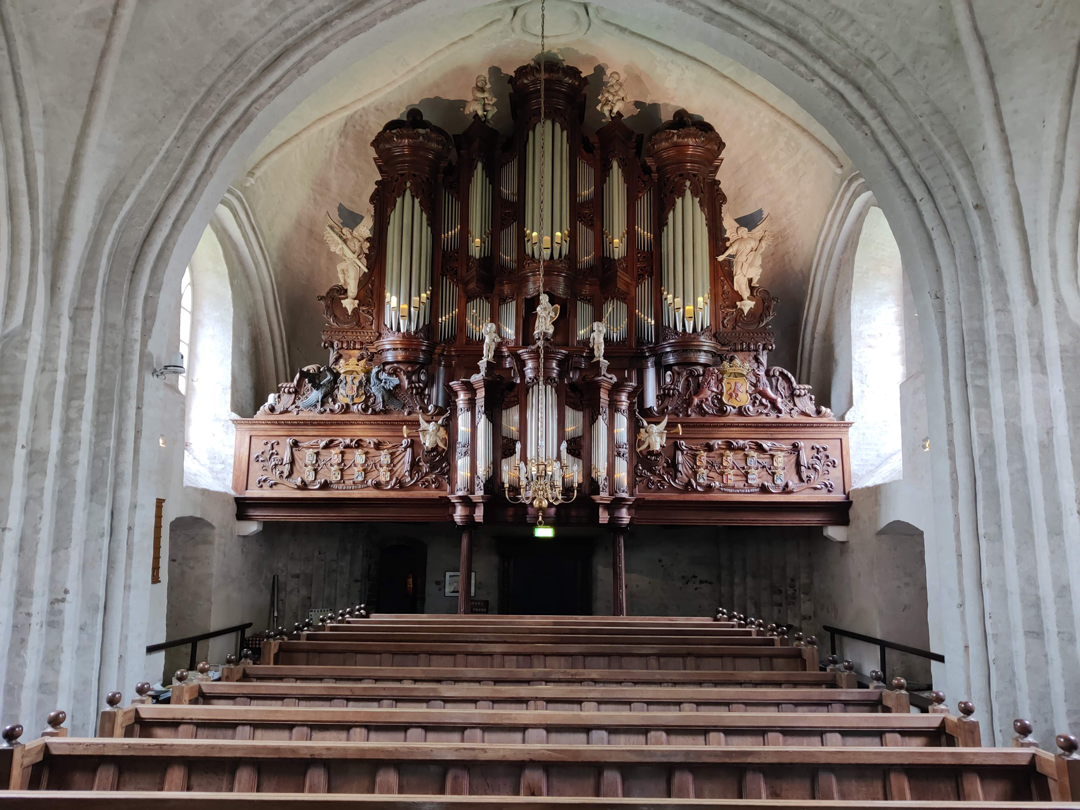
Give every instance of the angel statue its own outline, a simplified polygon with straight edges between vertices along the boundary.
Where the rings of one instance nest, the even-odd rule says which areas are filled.
[[[605,86],[599,95],[597,108],[602,114],[605,121],[610,121],[622,105],[630,100],[625,93],[620,73],[612,71],[605,79]]]
[[[739,224],[725,212],[723,221],[725,232],[728,236],[728,250],[717,258],[718,262],[731,257],[733,265],[734,287],[742,298],[736,303],[745,316],[753,307],[755,303],[751,299],[751,289],[757,287],[762,273],[762,259],[763,249],[770,239],[770,234],[766,226],[769,215],[767,213],[752,231]]]
[[[443,425],[446,415],[437,421],[433,419],[429,422],[425,420],[423,416],[418,414],[419,424],[420,422],[419,433],[422,445],[425,451],[433,451],[437,448],[445,451],[447,448],[447,433]]]
[[[665,417],[662,422],[655,424],[643,424],[638,433],[636,451],[653,454],[661,452],[666,443],[668,417]],[[677,425],[677,433],[681,435],[681,425]]]
[[[486,76],[478,75],[474,86],[471,91],[473,97],[466,104],[464,110],[465,115],[475,115],[483,122],[489,122],[496,110],[496,99]]]
[[[338,225],[327,212],[327,226],[324,232],[324,240],[332,251],[345,259],[336,265],[340,285],[346,289],[347,295],[342,302],[350,316],[358,304],[357,296],[360,279],[368,272],[364,257],[371,234],[369,222],[371,217],[366,217],[352,229],[344,225]]]
[[[591,325],[592,332],[590,336],[590,345],[594,353],[593,362],[600,362],[603,366],[606,362],[604,358],[606,325],[603,321],[595,321]]]
[[[492,322],[488,322],[483,326],[482,331],[484,338],[482,358],[479,365],[482,372],[486,371],[486,364],[493,361],[497,345],[501,340],[497,333],[497,328],[496,324]]]
[[[560,313],[560,306],[551,304],[546,293],[541,293],[539,299],[536,310],[536,318],[534,328],[534,338],[538,339],[545,338],[550,338],[553,334],[553,325]]]

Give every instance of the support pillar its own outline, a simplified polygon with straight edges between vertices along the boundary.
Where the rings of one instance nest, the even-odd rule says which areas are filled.
[[[461,528],[459,567],[460,575],[457,614],[471,614],[472,545],[472,539],[473,527],[468,525]]]
[[[617,616],[627,616],[625,571],[625,548],[624,544],[627,528],[623,526],[615,526],[612,530],[612,574],[613,592],[612,615]]]

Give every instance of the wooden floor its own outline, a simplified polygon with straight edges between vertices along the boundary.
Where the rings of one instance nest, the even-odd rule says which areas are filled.
[[[363,808],[367,810],[517,808],[593,808],[910,807],[929,808],[1080,807],[1080,761],[1067,738],[1058,756],[1024,743],[1010,748],[982,748],[978,720],[937,706],[930,714],[913,713],[902,681],[892,689],[859,689],[849,667],[820,668],[816,646],[725,620],[650,617],[360,616],[359,610],[327,626],[263,642],[260,662],[231,662],[214,683],[191,676],[173,688],[171,704],[151,705],[141,698],[126,706],[114,695],[93,739],[68,738],[61,729],[36,741],[0,747],[0,806],[53,808]]]

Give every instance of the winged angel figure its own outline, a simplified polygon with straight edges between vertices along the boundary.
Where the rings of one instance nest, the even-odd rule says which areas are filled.
[[[439,420],[426,421],[422,415],[418,415],[420,425],[419,430],[422,445],[425,451],[432,451],[438,448],[442,450],[447,450],[447,433],[443,424],[445,422],[446,416]]]
[[[717,258],[718,262],[727,258],[732,258],[734,285],[741,298],[737,305],[745,315],[753,308],[754,303],[751,299],[751,289],[757,287],[762,273],[762,253],[771,236],[766,224],[770,215],[766,214],[752,231],[736,222],[725,210],[723,221],[725,232],[728,236],[728,250]]]
[[[342,302],[350,316],[358,304],[357,296],[360,280],[368,271],[364,258],[371,235],[370,224],[370,217],[366,217],[352,229],[344,225],[338,225],[327,212],[327,226],[324,232],[324,240],[333,252],[342,257],[343,261],[337,264],[337,269],[340,285],[346,289],[347,295]]]
[[[666,442],[668,417],[665,416],[662,422],[655,424],[644,424],[639,431],[637,439],[636,452],[641,453],[660,453]]]

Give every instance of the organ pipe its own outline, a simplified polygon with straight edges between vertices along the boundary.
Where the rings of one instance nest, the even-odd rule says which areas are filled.
[[[619,161],[613,161],[604,188],[603,222],[604,254],[607,258],[619,259],[627,254],[627,187]]]
[[[385,281],[386,322],[393,331],[415,331],[429,322],[429,300],[431,293],[431,282],[433,235],[426,214],[411,189],[407,188],[394,204],[387,229],[387,251]]]
[[[707,219],[700,203],[687,188],[677,200],[661,232],[663,323],[679,332],[693,333],[702,331],[710,325],[708,310],[710,274],[709,236]]]
[[[539,258],[546,243],[551,248],[547,258],[562,259],[568,254],[570,237],[569,230],[569,159],[570,151],[566,133],[558,122],[548,119],[536,124],[529,134],[526,146],[526,197],[525,220],[522,230],[526,239],[526,251],[532,258]],[[541,216],[540,194],[541,178],[544,186],[543,212]],[[541,142],[544,154],[541,161]]]
[[[469,222],[468,245],[469,255],[478,259],[490,255],[492,224],[491,193],[490,183],[482,163],[478,161],[470,184],[469,203]]]
[[[499,332],[502,339],[510,343],[515,342],[516,310],[516,300],[511,298],[501,302],[499,306]]]
[[[478,413],[476,443],[477,470],[476,479],[476,493],[482,494],[486,483],[492,474],[492,456],[493,452],[492,439],[492,424],[488,416],[482,413]]]
[[[598,414],[591,427],[591,457],[592,476],[599,490],[603,494],[608,490],[607,474],[608,444],[608,428],[607,421]]]

